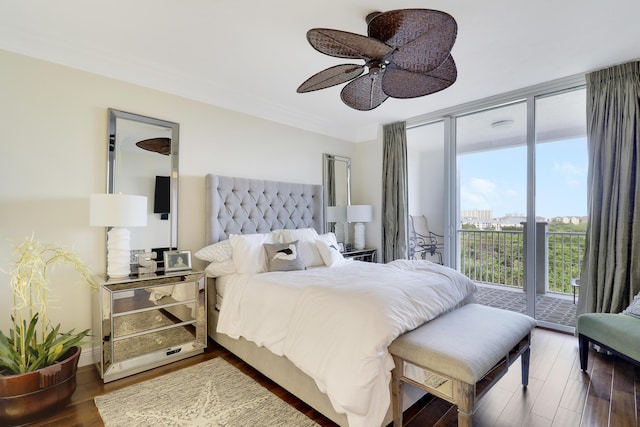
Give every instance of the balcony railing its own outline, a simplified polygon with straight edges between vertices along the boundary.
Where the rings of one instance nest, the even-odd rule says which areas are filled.
[[[524,231],[459,230],[461,272],[475,281],[502,285],[517,288],[524,288],[525,280]],[[551,292],[571,295],[571,279],[579,277],[585,241],[585,233],[577,232],[548,232],[546,223],[538,223],[544,227],[539,231],[537,245],[537,259],[545,262],[544,268],[537,269],[537,293]]]

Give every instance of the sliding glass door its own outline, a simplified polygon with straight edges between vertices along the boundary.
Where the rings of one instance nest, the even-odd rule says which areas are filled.
[[[575,326],[576,300],[579,296],[578,280],[584,249],[587,213],[587,170],[588,164],[586,134],[586,94],[583,88],[536,98],[535,103],[535,211],[540,223],[542,241],[537,242],[538,269],[536,291],[536,315],[541,325],[569,331]]]
[[[537,318],[541,325],[571,332],[575,324],[575,298],[579,298],[578,274],[583,251],[586,222],[586,182],[585,93],[583,88],[536,97],[532,96],[523,100],[459,116],[453,120],[455,124],[457,216],[456,267],[480,285],[479,302],[526,313]]]
[[[586,93],[583,76],[574,76],[412,119],[406,123],[409,161],[409,210],[411,215],[425,214],[437,232],[444,234],[444,263],[470,277],[480,285],[479,302],[527,313],[536,318],[541,326],[572,332],[575,328],[575,309],[580,292],[578,276],[584,251],[587,205]]]
[[[457,262],[460,271],[480,285],[479,301],[486,304],[526,312],[527,302],[526,249],[525,240],[527,217],[527,102],[521,101],[457,117],[455,123],[457,170],[458,217],[457,232],[458,241]]]

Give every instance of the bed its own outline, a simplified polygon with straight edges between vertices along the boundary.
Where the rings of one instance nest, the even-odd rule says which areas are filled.
[[[473,301],[476,288],[473,282],[451,269],[426,261],[397,260],[386,265],[346,260],[339,255],[333,233],[323,233],[322,186],[206,175],[206,246],[195,253],[196,257],[207,261],[208,333],[212,339],[339,425],[355,427],[388,424],[392,419],[389,387],[393,362],[386,348],[397,336],[447,312]],[[407,387],[404,400],[406,408],[423,395],[421,391]]]

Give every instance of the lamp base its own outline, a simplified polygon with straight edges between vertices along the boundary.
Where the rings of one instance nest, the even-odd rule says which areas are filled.
[[[354,248],[358,250],[366,248],[365,247],[365,227],[363,223],[359,222],[354,225]]]
[[[107,242],[107,275],[110,277],[125,277],[130,275],[130,232],[128,229],[119,227],[114,227],[107,233],[108,237]]]

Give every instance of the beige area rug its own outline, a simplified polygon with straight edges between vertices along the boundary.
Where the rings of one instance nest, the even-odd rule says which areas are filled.
[[[284,427],[318,427],[316,423],[286,403],[256,382],[221,358],[216,358],[181,370],[101,396],[95,397],[95,402],[106,427],[173,426],[241,427],[271,426]]]

